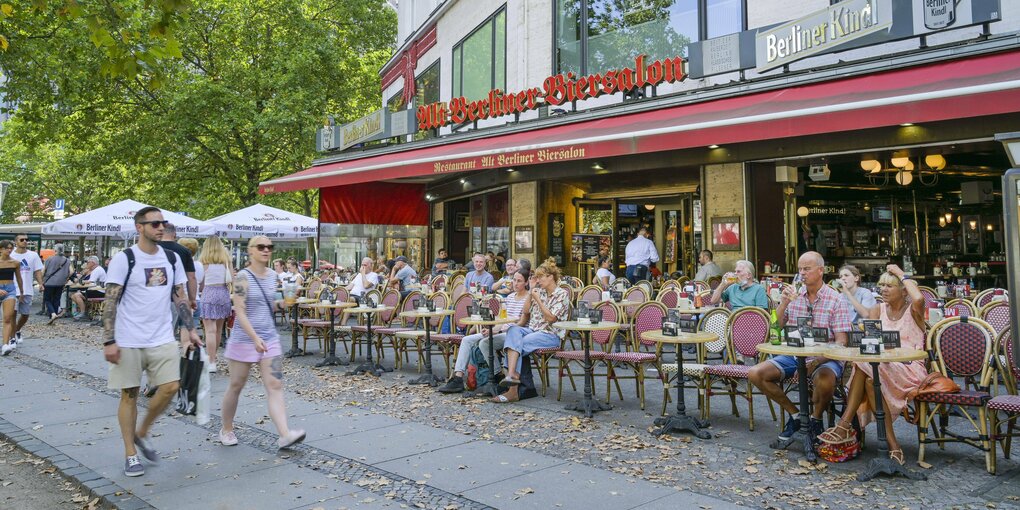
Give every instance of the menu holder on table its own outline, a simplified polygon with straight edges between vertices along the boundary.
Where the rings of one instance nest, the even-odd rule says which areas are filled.
[[[603,310],[599,309],[593,309],[588,311],[588,317],[589,321],[592,325],[596,325],[600,323],[603,317]]]
[[[678,325],[680,332],[687,333],[695,333],[697,330],[697,319],[686,319],[682,318],[678,320]]]
[[[620,302],[623,298],[623,293],[624,292],[615,290],[610,293],[612,301],[616,302],[616,303]]]
[[[488,321],[492,321],[493,317],[492,310],[487,307],[482,307],[479,311],[479,315],[482,320]]]
[[[661,327],[663,336],[667,336],[674,337],[678,336],[679,327],[678,322],[671,320],[671,317],[662,317]]]
[[[426,299],[425,302],[425,306],[428,312],[435,312],[436,310],[436,306],[434,300],[430,299]]]
[[[792,325],[786,325],[783,330],[786,345],[793,347],[804,347],[804,342],[798,326]]]

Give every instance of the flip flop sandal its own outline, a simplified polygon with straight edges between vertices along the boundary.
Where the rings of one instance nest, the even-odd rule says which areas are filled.
[[[503,404],[511,403],[516,402],[519,400],[511,400],[504,395],[501,394],[491,399],[490,402],[494,403]]]
[[[506,377],[499,382],[499,386],[504,387],[515,386],[520,384],[520,381],[516,379],[513,379]]]
[[[898,449],[894,450],[889,450],[889,457],[900,465],[902,466],[905,465],[905,461],[903,451],[902,449]]]
[[[817,437],[819,440],[827,444],[836,445],[841,444],[850,443],[856,440],[856,431],[850,427],[845,427],[838,423],[835,426],[825,431]]]

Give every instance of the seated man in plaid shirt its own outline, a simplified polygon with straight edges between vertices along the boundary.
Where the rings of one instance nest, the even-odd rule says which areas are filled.
[[[839,292],[824,283],[824,259],[818,252],[806,252],[798,260],[798,272],[805,286],[799,291],[793,286],[788,287],[781,296],[780,302],[776,310],[778,317],[782,317],[785,324],[796,325],[798,317],[813,317],[813,328],[828,328],[838,345],[846,345],[851,327],[851,315],[848,307]],[[767,396],[785,409],[790,416],[778,439],[785,441],[800,429],[799,410],[786,395],[781,386],[782,380],[793,376],[797,369],[796,357],[791,356],[776,356],[751,368],[748,379]],[[818,357],[807,360],[807,370],[813,381],[811,432],[816,436],[823,431],[821,416],[831,401],[837,384],[841,381],[843,363]]]

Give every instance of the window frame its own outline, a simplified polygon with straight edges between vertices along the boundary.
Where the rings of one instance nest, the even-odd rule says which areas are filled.
[[[588,22],[589,0],[579,0],[580,4],[578,24],[582,27],[580,45],[580,67],[579,72],[581,76],[589,75],[588,64]],[[551,0],[552,29],[551,34],[551,53],[550,57],[551,69],[551,75],[562,73],[557,64],[558,43],[557,38],[559,26],[558,8],[560,0]],[[698,11],[698,41],[708,40],[708,0],[696,0]],[[741,26],[738,32],[748,31],[748,0],[738,0],[741,4]]]
[[[496,34],[495,19],[503,13],[503,53],[502,57],[503,67],[503,80],[502,89],[506,89],[507,73],[507,46],[506,42],[507,30],[507,5],[505,3],[484,19],[465,36],[456,42],[451,48],[451,91],[450,98],[463,97],[463,63],[464,57],[463,44],[480,30],[488,25],[492,26],[490,41],[490,46],[493,58],[495,61],[496,49]],[[494,62],[490,62],[490,85],[489,90],[496,88],[496,68]],[[458,49],[460,54],[459,59],[454,56]],[[475,100],[482,98],[471,98]]]
[[[420,92],[424,93],[418,85],[419,82],[425,74],[436,68],[436,77],[439,82],[437,85],[437,95],[439,100],[442,101],[441,74],[441,58],[437,58],[436,60],[428,65],[419,73],[415,75],[415,99],[412,107],[415,108],[422,106],[417,104],[417,94]],[[411,137],[415,141],[424,139],[439,138],[439,127],[427,130],[419,130]]]

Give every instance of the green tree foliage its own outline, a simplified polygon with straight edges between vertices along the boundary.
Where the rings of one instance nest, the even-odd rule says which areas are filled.
[[[378,71],[392,53],[396,29],[395,13],[380,0],[206,0],[194,3],[176,18],[173,31],[175,43],[143,60],[144,75],[110,71],[110,56],[104,46],[96,45],[86,16],[59,21],[62,28],[43,38],[19,40],[0,55],[0,68],[8,81],[0,87],[0,93],[18,102],[16,111],[0,132],[0,178],[13,181],[7,204],[28,203],[24,198],[41,195],[66,199],[70,211],[97,207],[126,197],[209,218],[259,201],[312,215],[317,201],[315,192],[262,196],[257,193],[258,182],[307,168],[314,156],[314,131],[330,113],[341,123],[356,119],[381,105]],[[124,1],[135,10],[121,18],[138,33],[152,21],[147,1]],[[12,207],[5,207],[4,220],[10,220]]]

